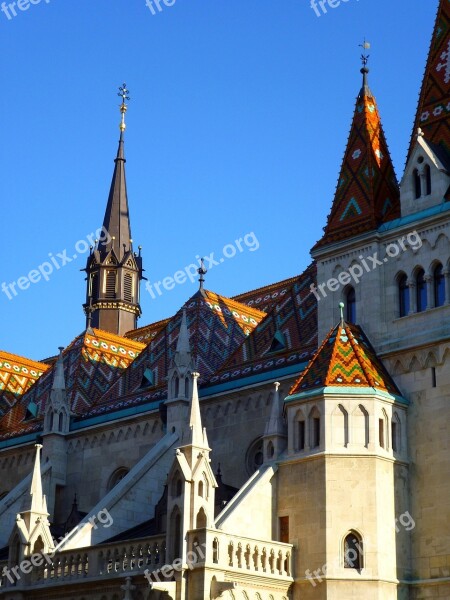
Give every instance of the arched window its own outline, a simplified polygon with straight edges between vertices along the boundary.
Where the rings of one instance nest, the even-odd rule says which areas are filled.
[[[346,321],[349,323],[356,323],[356,297],[354,288],[350,287],[347,291],[346,296]]]
[[[182,540],[181,521],[181,516],[178,507],[175,507],[172,513],[171,520],[171,525],[173,545],[172,547],[173,553],[173,557],[177,558],[181,557],[182,551],[181,544]]]
[[[64,414],[62,412],[59,414],[58,431],[61,432],[63,431],[64,418]]]
[[[217,538],[216,537],[213,541],[213,563],[217,564],[219,561],[219,542]]]
[[[429,165],[426,165],[425,167],[426,187],[426,194],[427,196],[431,195],[432,188],[431,183],[431,170]]]
[[[171,493],[173,497],[177,497],[181,495],[182,491],[182,482],[179,471],[177,471],[174,476],[172,481],[171,492]]]
[[[379,419],[379,443],[380,447],[384,449],[388,449],[388,418],[386,413],[383,408],[381,417]]]
[[[39,536],[36,541],[33,548],[33,554],[39,554],[44,550],[45,546],[43,540],[41,536]]]
[[[204,486],[203,481],[200,481],[198,484],[198,495],[201,497],[205,496],[204,495]]]
[[[445,305],[445,277],[443,272],[443,268],[441,264],[440,264],[435,267],[434,272],[434,301],[435,307],[439,307]]]
[[[98,275],[99,274],[95,273],[91,275],[90,284],[90,294],[94,300],[98,297]]]
[[[189,398],[189,378],[185,378],[185,390],[184,394],[185,398]]]
[[[413,183],[415,191],[415,197],[416,199],[420,199],[421,195],[421,184],[420,177],[418,169],[414,169],[413,174]]]
[[[351,531],[344,539],[343,560],[345,568],[360,570],[363,568],[363,543],[360,535],[353,531]]]
[[[302,413],[296,422],[296,442],[295,447],[296,451],[301,451],[305,450],[306,444],[306,422]]]
[[[392,448],[394,452],[400,452],[401,446],[401,423],[397,413],[394,413],[391,423],[391,432]]]
[[[174,384],[174,396],[177,397],[179,396],[179,378],[177,377],[175,377]]]
[[[399,316],[403,317],[408,315],[410,311],[410,300],[409,289],[407,281],[407,276],[403,273],[398,280],[398,290],[399,312]]]
[[[207,526],[207,519],[205,511],[203,507],[201,507],[197,515],[196,522],[196,527],[197,529],[206,528]]]
[[[263,442],[262,438],[258,438],[252,443],[247,451],[246,458],[246,464],[248,473],[251,475],[258,469],[260,468],[264,461],[264,455]]]
[[[52,411],[50,415],[50,419],[49,430],[52,431],[53,431],[54,421],[54,412]]]
[[[115,298],[116,294],[116,272],[114,271],[108,271],[106,275],[105,290],[105,297],[108,298]]]
[[[123,467],[116,469],[111,476],[108,483],[108,491],[112,490],[120,481],[122,481],[129,471],[127,468]]]
[[[427,287],[425,279],[425,274],[423,269],[421,269],[417,272],[416,279],[416,288],[417,308],[417,312],[421,312],[427,309]]]
[[[320,414],[316,406],[311,411],[309,419],[310,444],[310,446],[312,449],[320,447],[321,441],[321,423]]]

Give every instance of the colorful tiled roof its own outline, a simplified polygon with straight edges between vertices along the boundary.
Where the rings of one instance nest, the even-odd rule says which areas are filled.
[[[93,403],[102,396],[145,347],[145,345],[101,330],[93,329],[83,333],[74,340],[63,353],[66,385],[68,400],[72,411],[77,414],[82,414],[91,407]],[[22,396],[20,401],[0,419],[0,439],[11,437],[39,430],[42,426],[42,417],[52,388],[54,366],[47,367],[44,373],[36,383]],[[27,409],[32,404],[35,408],[36,418],[31,418]]]
[[[352,125],[333,203],[324,232],[323,238],[316,244],[315,248],[355,236],[375,229],[383,223],[400,217],[400,202],[398,185],[388,148],[375,98],[365,80],[357,99]]]
[[[303,274],[293,279],[287,289],[281,291],[278,296],[277,301],[270,312],[253,333],[222,367],[221,371],[211,378],[210,383],[220,382],[231,376],[235,377],[254,374],[269,369],[273,369],[308,360],[317,348],[317,300],[310,290],[311,283],[316,283],[316,266],[313,262]]]
[[[125,334],[125,337],[141,343],[147,344],[156,337],[157,334],[167,325],[171,318],[168,318],[163,320],[138,328],[129,332]]]
[[[23,396],[28,389],[50,368],[48,365],[21,357],[2,351],[0,351],[0,416],[9,411],[19,398]]]
[[[338,387],[373,388],[400,396],[398,389],[389,374],[376,354],[367,337],[359,326],[341,323],[332,329],[307,367],[290,390],[289,395],[293,395],[308,391],[329,387]]]
[[[206,382],[243,343],[265,317],[266,313],[206,290],[196,292],[191,298],[154,338],[136,360],[105,394],[99,399],[88,413],[89,416],[103,412],[163,398],[166,393],[166,379],[171,360],[175,352],[183,310],[186,312],[192,350],[199,371],[202,375],[202,381]],[[141,389],[145,372],[152,372],[155,384],[149,389]]]
[[[426,140],[433,143],[442,145],[450,154],[450,122],[449,118],[450,108],[450,0],[440,0],[435,27],[433,33],[421,91],[419,98],[417,113],[408,156],[410,155],[415,141],[415,135],[419,127],[423,130]]]
[[[294,277],[247,292],[241,294],[233,297],[233,299],[248,306],[253,307],[268,313],[288,292],[299,276],[294,276]]]

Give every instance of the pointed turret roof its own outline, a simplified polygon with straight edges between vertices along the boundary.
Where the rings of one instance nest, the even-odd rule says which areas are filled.
[[[270,418],[267,422],[265,432],[265,436],[275,436],[284,434],[284,430],[282,414],[282,404],[279,392],[280,382],[274,382],[275,390],[272,402]]]
[[[205,439],[202,424],[200,409],[198,390],[198,378],[200,377],[199,373],[195,372],[192,375],[193,382],[192,391],[192,396],[190,405],[189,418],[190,435],[189,444],[199,447],[203,447]]]
[[[331,387],[336,388],[370,388],[401,396],[400,392],[379,358],[377,356],[367,337],[359,326],[349,324],[342,321],[332,329],[305,370],[290,390],[289,396],[291,396],[309,391]]]
[[[400,217],[400,204],[398,183],[388,148],[375,98],[368,85],[368,70],[365,66],[361,71],[363,75],[363,85],[358,95],[349,137],[333,203],[324,232],[323,238],[316,244],[315,248],[355,236],[375,229],[383,223]]]
[[[408,158],[411,154],[419,127],[422,128],[426,141],[443,146],[450,154],[450,122],[448,117],[450,109],[450,0],[440,0],[426,67],[419,99],[417,112],[409,149]]]
[[[111,239],[108,244],[107,240],[99,244],[99,249],[103,254],[113,249],[118,260],[121,261],[125,254],[131,248],[131,231],[127,191],[125,169],[125,165],[126,161],[124,153],[124,136],[122,131],[120,137],[117,155],[115,159],[115,166],[110,189],[107,206],[104,218],[103,225],[104,231],[108,232]]]
[[[176,349],[174,357],[174,364],[178,367],[183,367],[187,368],[191,365],[192,361],[189,332],[188,328],[187,321],[186,309],[183,309],[182,319],[180,328],[180,332],[178,337]]]
[[[53,379],[52,390],[57,390],[64,391],[66,388],[65,382],[63,353],[64,347],[59,347],[59,351],[60,353],[57,360],[56,364],[54,368],[54,374]]]
[[[43,493],[41,473],[40,452],[43,445],[35,444],[36,452],[34,465],[30,490],[31,502],[29,509],[23,512],[28,512],[38,514],[47,514],[47,506],[45,497]]]

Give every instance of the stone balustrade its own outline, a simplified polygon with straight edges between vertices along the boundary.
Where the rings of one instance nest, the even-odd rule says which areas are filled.
[[[292,570],[293,566],[293,545],[284,543],[250,538],[225,533],[219,530],[209,529],[204,529],[189,532],[189,549],[199,557],[196,565],[223,570],[250,573],[254,576],[258,574],[265,577],[280,578],[293,580]],[[187,559],[193,558],[193,553]]]

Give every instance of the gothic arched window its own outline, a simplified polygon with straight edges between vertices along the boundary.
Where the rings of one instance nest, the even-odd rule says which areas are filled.
[[[347,291],[346,296],[346,321],[353,324],[356,323],[356,296],[354,288],[350,287]]]
[[[413,181],[415,192],[415,197],[416,199],[420,199],[421,195],[421,184],[420,177],[418,169],[414,169],[413,174]]]
[[[427,287],[425,279],[425,274],[423,269],[421,269],[417,272],[416,279],[416,288],[417,308],[417,312],[421,312],[427,309]]]
[[[434,301],[435,307],[439,307],[445,305],[445,277],[443,272],[443,268],[441,264],[440,264],[435,267],[433,276],[434,282]]]
[[[399,312],[399,316],[403,317],[408,315],[410,310],[410,303],[409,288],[407,282],[407,276],[403,273],[398,279],[398,290]]]
[[[344,568],[349,568],[359,570],[363,568],[363,544],[361,536],[354,531],[352,531],[344,538],[344,550],[343,554],[344,560]]]

